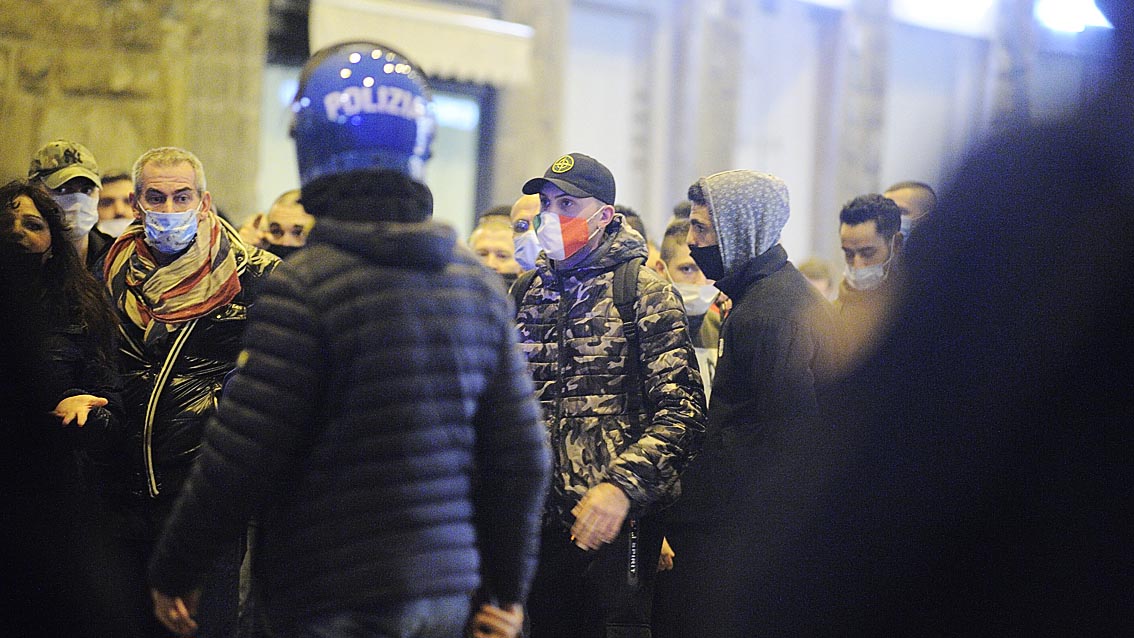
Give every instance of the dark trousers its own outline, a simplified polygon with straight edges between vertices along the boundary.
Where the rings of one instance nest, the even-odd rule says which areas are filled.
[[[663,534],[662,524],[655,516],[638,520],[636,534],[636,570],[631,574],[631,524],[627,522],[615,540],[596,551],[585,552],[571,542],[569,532],[560,525],[545,526],[541,539],[540,561],[526,608],[531,621],[531,638],[649,638],[653,587]]]
[[[115,614],[126,626],[125,635],[131,638],[166,638],[173,635],[155,619],[147,576],[148,564],[172,504],[158,501],[134,504],[130,507],[114,508],[110,515],[112,523],[109,553],[111,560],[111,586],[117,593]],[[196,619],[200,627],[196,638],[230,638],[237,635],[240,567],[244,551],[244,537],[234,539],[222,551],[206,575]]]

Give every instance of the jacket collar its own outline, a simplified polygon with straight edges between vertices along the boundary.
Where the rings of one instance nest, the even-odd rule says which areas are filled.
[[[762,254],[754,257],[715,283],[716,287],[733,300],[739,300],[749,287],[764,278],[780,270],[788,261],[786,250],[779,244],[777,244]]]

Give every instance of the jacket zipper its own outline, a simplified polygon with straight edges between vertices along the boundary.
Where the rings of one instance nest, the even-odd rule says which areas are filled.
[[[153,460],[152,449],[153,426],[159,400],[165,385],[172,371],[173,365],[189,335],[199,320],[194,318],[181,332],[175,340],[164,362],[149,399],[144,423],[143,440],[143,450],[144,464],[147,475],[147,484],[150,496],[156,498],[159,494]],[[245,251],[237,244],[233,244],[232,249],[237,263],[236,272],[238,278],[244,274],[249,260]],[[237,231],[225,221],[218,217],[218,221],[230,237],[239,236]]]
[[[568,323],[565,310],[569,308],[569,304],[564,308],[565,294],[565,289],[562,279],[556,276],[556,286],[560,296],[558,303],[560,308],[557,314],[557,340],[556,389],[556,421],[554,430],[557,438],[555,442],[558,447],[561,430],[563,397],[563,374],[565,362],[564,352],[565,348],[565,331]]]
[[[152,440],[154,420],[161,394],[183,346],[189,335],[197,324],[198,319],[193,319],[188,324],[178,335],[170,349],[157,378],[148,403],[144,423],[143,452],[149,493],[152,498],[156,498],[159,494],[152,454]]]

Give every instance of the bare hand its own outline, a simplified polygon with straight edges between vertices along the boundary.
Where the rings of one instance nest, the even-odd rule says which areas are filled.
[[[663,541],[658,564],[657,572],[673,570],[675,553],[674,552],[669,544],[667,539],[663,537]]]
[[[83,427],[86,423],[89,412],[94,408],[106,406],[109,401],[105,398],[84,394],[68,397],[59,402],[52,414],[60,418],[64,426],[69,425],[76,420],[78,427]]]
[[[518,603],[510,605],[504,609],[488,604],[482,605],[476,612],[470,622],[470,635],[474,638],[518,638],[522,629],[524,615],[522,606]]]
[[[181,636],[189,636],[197,631],[198,626],[193,617],[196,613],[200,597],[200,590],[191,591],[185,598],[168,596],[152,588],[151,595],[154,602],[154,613],[158,620],[167,628],[174,633]]]
[[[610,483],[599,483],[588,490],[581,500],[571,512],[577,518],[571,530],[572,539],[576,545],[585,550],[595,550],[613,541],[618,535],[629,509],[630,501],[621,489]]]

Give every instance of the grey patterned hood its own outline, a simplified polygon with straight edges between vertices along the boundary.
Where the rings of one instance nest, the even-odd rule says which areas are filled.
[[[721,253],[725,272],[730,273],[756,256],[762,254],[779,242],[781,232],[789,217],[789,198],[787,186],[781,179],[770,174],[747,170],[731,170],[704,177],[698,182],[705,196],[712,222],[718,234]]]

